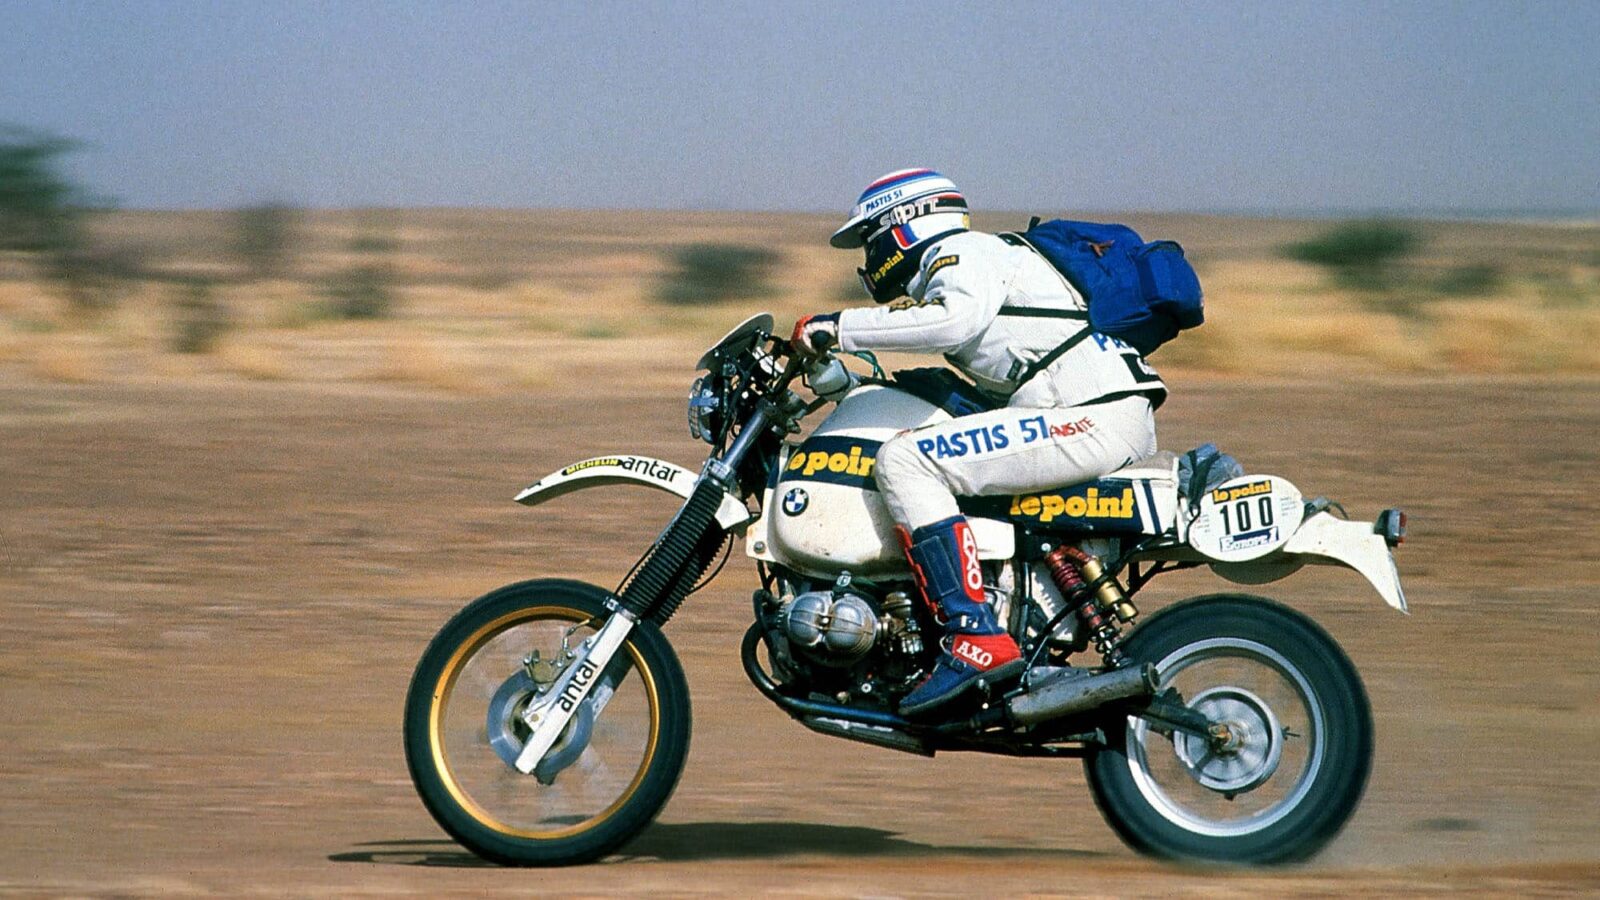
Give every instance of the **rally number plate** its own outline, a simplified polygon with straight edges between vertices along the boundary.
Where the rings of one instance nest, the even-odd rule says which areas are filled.
[[[1230,480],[1208,491],[1199,499],[1198,512],[1188,531],[1189,544],[1198,552],[1216,561],[1237,562],[1260,558],[1281,547],[1297,530],[1304,514],[1303,497],[1297,488],[1287,480],[1277,476],[1251,475]]]

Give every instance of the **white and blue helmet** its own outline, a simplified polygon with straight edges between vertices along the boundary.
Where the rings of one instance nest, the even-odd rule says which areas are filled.
[[[877,303],[889,302],[902,294],[906,284],[919,267],[921,256],[931,241],[971,227],[965,198],[953,182],[931,169],[917,168],[894,171],[873,181],[860,195],[846,223],[831,236],[830,245],[842,249],[865,248],[866,266],[858,270],[864,287]]]

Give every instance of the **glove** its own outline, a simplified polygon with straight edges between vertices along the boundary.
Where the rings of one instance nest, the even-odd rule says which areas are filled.
[[[796,322],[791,341],[798,350],[814,355],[819,355],[825,350],[838,344],[839,330],[838,326],[840,315],[837,311],[832,313],[808,315],[801,318]]]

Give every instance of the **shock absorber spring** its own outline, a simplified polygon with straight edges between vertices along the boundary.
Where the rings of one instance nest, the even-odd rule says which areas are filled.
[[[1062,545],[1045,556],[1044,560],[1058,589],[1068,602],[1077,604],[1077,613],[1098,652],[1107,665],[1118,668],[1126,664],[1126,659],[1120,648],[1122,635],[1119,623],[1130,622],[1138,613],[1114,578],[1107,576],[1099,559],[1069,545]]]

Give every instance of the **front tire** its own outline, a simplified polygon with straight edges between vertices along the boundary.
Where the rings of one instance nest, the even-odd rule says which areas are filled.
[[[604,605],[608,592],[580,582],[552,579],[511,584],[474,601],[448,622],[420,658],[408,692],[404,720],[405,748],[410,775],[423,803],[442,828],[465,847],[485,859],[508,865],[566,865],[592,860],[615,850],[647,827],[669,798],[684,767],[692,725],[687,682],[672,648],[656,626],[644,621],[635,625],[606,672],[619,674],[614,692],[590,728],[570,727],[548,759],[568,740],[580,740],[581,752],[546,784],[509,766],[503,753],[527,733],[512,711],[540,684],[525,672],[524,659],[536,649],[544,660],[561,660],[563,648],[583,639],[611,615]]]
[[[1161,857],[1248,864],[1282,863],[1307,858],[1329,843],[1355,811],[1371,769],[1373,727],[1368,700],[1356,669],[1332,638],[1307,616],[1261,597],[1221,594],[1194,598],[1157,613],[1131,634],[1123,649],[1135,662],[1156,664],[1162,691],[1176,687],[1186,704],[1230,725],[1233,742],[1222,750],[1184,732],[1162,735],[1145,720],[1130,716],[1107,725],[1108,745],[1084,761],[1090,789],[1106,821],[1135,849]]]

